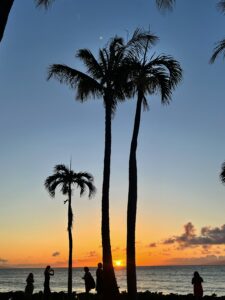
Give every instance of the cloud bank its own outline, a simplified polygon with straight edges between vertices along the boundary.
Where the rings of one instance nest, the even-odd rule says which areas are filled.
[[[180,247],[185,248],[185,247],[215,245],[220,245],[225,244],[225,224],[224,224],[220,227],[215,227],[213,228],[209,226],[202,227],[199,235],[196,234],[196,230],[194,226],[191,222],[188,222],[188,223],[184,225],[184,233],[178,236],[173,236],[163,241],[163,244],[168,245],[176,243],[178,243]]]

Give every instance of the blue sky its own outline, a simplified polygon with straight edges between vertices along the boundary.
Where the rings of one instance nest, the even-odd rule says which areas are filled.
[[[149,97],[150,110],[143,113],[138,150],[139,193],[138,206],[138,239],[144,245],[182,232],[182,226],[190,221],[199,229],[204,226],[220,226],[224,224],[225,198],[225,189],[219,181],[220,164],[225,160],[225,124],[224,119],[225,103],[224,98],[225,64],[221,57],[212,66],[208,63],[216,42],[225,37],[225,18],[216,8],[216,0],[178,0],[173,12],[161,13],[157,10],[153,0],[94,1],[80,0],[56,0],[48,11],[35,7],[34,1],[23,0],[23,4],[16,0],[10,15],[4,38],[0,46],[0,128],[1,151],[0,160],[0,179],[1,183],[0,196],[0,227],[5,240],[5,249],[8,242],[7,230],[12,227],[18,229],[17,237],[23,239],[25,229],[35,230],[40,219],[44,230],[51,223],[66,235],[66,212],[61,201],[52,201],[43,187],[44,179],[51,174],[53,166],[58,163],[68,164],[71,156],[74,170],[86,170],[94,175],[98,192],[95,198],[87,203],[88,199],[75,199],[74,208],[78,215],[77,220],[81,232],[87,232],[87,219],[91,217],[96,230],[93,240],[100,244],[100,213],[104,136],[104,111],[101,99],[88,101],[83,104],[74,101],[75,92],[53,80],[46,81],[48,66],[53,63],[62,63],[83,70],[83,67],[75,57],[76,51],[81,48],[89,48],[94,53],[116,34],[126,39],[138,27],[149,29],[161,39],[153,51],[157,54],[163,53],[173,55],[181,64],[184,71],[182,82],[173,94],[173,100],[169,106],[161,106],[159,95]],[[135,100],[130,100],[119,105],[113,123],[112,169],[111,186],[111,213],[112,235],[116,235],[120,223],[122,228],[119,242],[113,237],[113,247],[125,248],[125,225],[128,177],[128,157],[135,107]],[[3,250],[0,257],[16,263]],[[55,243],[52,247],[52,252],[60,250]],[[76,249],[81,257],[87,251]],[[94,241],[90,250],[97,251]],[[11,238],[12,245],[16,245],[17,239]],[[63,199],[58,194],[57,199]],[[225,255],[221,249],[221,256]],[[24,256],[23,263],[27,262]]]

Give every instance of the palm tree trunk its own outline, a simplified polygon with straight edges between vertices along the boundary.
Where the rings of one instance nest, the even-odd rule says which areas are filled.
[[[128,294],[129,300],[135,300],[137,297],[136,266],[135,247],[135,233],[136,223],[137,201],[137,167],[136,156],[137,142],[140,124],[141,114],[142,100],[142,96],[139,92],[137,102],[135,118],[132,138],[130,150],[129,165],[129,183],[128,196],[127,219],[127,284]]]
[[[0,3],[0,43],[3,37],[4,33],[8,18],[10,12],[13,4],[14,2],[14,0],[1,0]]]
[[[104,165],[103,177],[102,196],[102,237],[103,259],[103,268],[104,280],[103,289],[104,299],[114,299],[119,293],[112,261],[112,257],[110,239],[109,211],[109,198],[110,176],[110,171],[111,149],[111,117],[112,115],[111,106],[106,104],[105,109],[105,142]]]
[[[72,255],[73,247],[72,232],[72,228],[73,216],[71,204],[71,187],[69,187],[68,198],[68,229],[69,247],[69,251],[68,268],[68,294],[69,298],[71,297],[72,293]]]

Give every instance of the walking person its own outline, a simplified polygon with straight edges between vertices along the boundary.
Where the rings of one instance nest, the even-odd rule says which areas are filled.
[[[102,296],[103,290],[103,267],[102,263],[98,263],[98,267],[96,271],[96,290],[99,297],[100,299],[101,294]]]
[[[83,277],[81,278],[84,279],[85,286],[85,290],[86,294],[89,294],[90,290],[95,288],[95,283],[94,279],[91,274],[88,267],[84,267],[84,271],[85,273]]]
[[[45,270],[44,273],[45,278],[44,283],[44,295],[47,296],[51,293],[50,286],[50,276],[53,276],[54,274],[54,270],[50,268],[52,267],[49,265],[48,265]]]
[[[33,282],[34,284],[34,280],[33,273],[29,273],[29,274],[26,280],[27,283],[25,288],[25,292],[26,296],[30,296],[29,297],[33,294],[34,287]]]
[[[194,296],[197,299],[201,299],[203,296],[203,288],[202,286],[203,280],[202,278],[196,270],[194,273],[194,275],[192,279],[193,288]]]

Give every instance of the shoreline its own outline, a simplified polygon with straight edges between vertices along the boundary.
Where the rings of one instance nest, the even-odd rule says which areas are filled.
[[[192,294],[188,294],[184,295],[171,293],[172,294],[164,294],[160,292],[152,292],[148,291],[142,292],[138,292],[137,300],[192,300],[196,299]],[[46,299],[42,291],[35,293],[31,296],[27,296],[23,291],[11,291],[9,292],[0,292],[0,300],[32,300],[30,299],[38,300],[42,300]],[[71,299],[78,300],[100,300],[98,299],[105,300],[98,297],[97,293],[89,293],[88,298],[85,293],[79,293],[73,292],[73,298]],[[55,300],[64,300],[68,299],[67,292],[52,292],[48,299]],[[225,296],[218,296],[215,294],[210,295],[206,295],[201,299],[210,300],[214,299],[219,300],[225,300]],[[129,300],[126,292],[121,292],[118,300]]]

